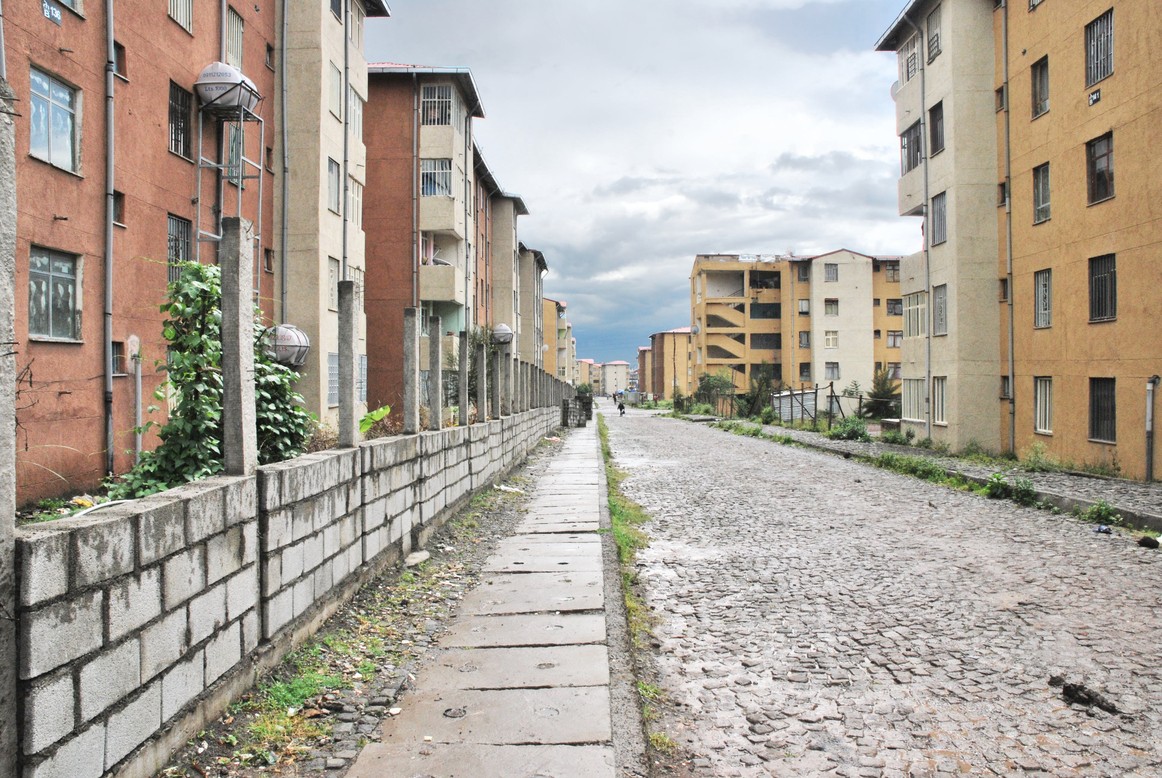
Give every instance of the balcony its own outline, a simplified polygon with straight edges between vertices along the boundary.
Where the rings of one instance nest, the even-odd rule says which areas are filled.
[[[463,306],[466,301],[464,275],[460,268],[453,265],[428,264],[419,266],[419,285],[420,297],[422,301],[455,303]]]

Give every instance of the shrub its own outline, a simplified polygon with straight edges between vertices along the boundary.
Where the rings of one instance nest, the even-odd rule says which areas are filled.
[[[1098,502],[1083,510],[1076,511],[1078,517],[1084,521],[1100,524],[1113,525],[1121,525],[1123,522],[1123,518],[1110,503],[1104,500],[1099,500]]]
[[[863,419],[856,417],[848,417],[833,427],[827,434],[828,438],[835,440],[850,440],[866,442],[870,442],[871,438],[867,431],[867,427],[866,423]]]
[[[947,479],[947,473],[940,465],[925,457],[889,453],[880,453],[872,462],[882,468],[932,481],[942,482]]]
[[[1011,497],[1013,501],[1023,506],[1033,506],[1037,501],[1036,493],[1032,482],[1026,478],[1018,476],[1014,476],[1011,480]]]
[[[1021,464],[1024,469],[1031,472],[1053,472],[1061,469],[1058,463],[1048,456],[1045,446],[1039,442],[1034,442],[1027,450]]]
[[[880,435],[881,442],[898,445],[908,445],[910,441],[904,434],[897,430],[888,430]]]
[[[777,418],[776,410],[772,407],[768,406],[761,409],[759,417],[762,424],[767,425],[773,424]]]
[[[988,498],[993,499],[1004,499],[1009,497],[1011,493],[1010,485],[1006,479],[1005,473],[997,472],[990,475],[985,485],[985,493]]]

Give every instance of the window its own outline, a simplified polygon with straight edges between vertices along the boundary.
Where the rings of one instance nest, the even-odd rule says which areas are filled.
[[[947,224],[946,193],[943,192],[933,197],[932,202],[931,230],[932,232],[932,245],[938,245],[947,241]]]
[[[349,39],[352,45],[358,50],[362,51],[364,38],[364,28],[365,12],[362,6],[358,0],[350,0],[349,5]]]
[[[898,316],[903,316],[903,306],[902,299],[898,298],[888,298],[886,302],[886,311],[887,315]]]
[[[192,32],[193,8],[193,0],[169,0],[169,8],[168,15],[188,32]]]
[[[1097,441],[1116,442],[1116,398],[1115,394],[1116,378],[1090,378],[1090,409],[1089,438]]]
[[[365,100],[355,91],[354,87],[350,87],[348,93],[348,125],[352,136],[361,141],[363,137],[363,112]]]
[[[923,159],[921,122],[917,121],[905,131],[901,138],[901,163],[902,175],[906,174],[918,166]]]
[[[928,41],[928,62],[932,62],[941,52],[941,37],[940,33],[941,19],[941,8],[938,4],[928,15],[927,21]]]
[[[343,87],[343,78],[342,73],[338,66],[332,61],[329,65],[329,87],[328,91],[329,101],[329,110],[336,118],[341,119],[342,115]]]
[[[838,263],[825,263],[825,282],[838,282],[839,268]]]
[[[926,298],[923,292],[906,295],[902,302],[904,314],[904,337],[910,337],[922,336],[926,334]]]
[[[1086,26],[1085,35],[1086,57],[1086,85],[1090,86],[1113,74],[1113,37],[1114,33],[1112,8]]]
[[[275,64],[275,49],[273,45],[268,43],[265,47],[265,65],[273,71]]]
[[[170,81],[169,106],[169,150],[187,159],[192,159],[192,119],[191,115],[192,99],[192,94],[175,83]]]
[[[30,68],[30,106],[31,110],[30,127],[30,154],[62,169],[75,172],[78,167],[76,148],[76,124],[79,107],[79,92],[66,84],[38,69]]]
[[[896,283],[900,282],[900,267],[899,262],[890,262],[885,264],[885,277],[886,281]]]
[[[1005,110],[1007,104],[1006,99],[1006,91],[1004,85],[995,90],[995,111],[998,112]]]
[[[839,316],[839,300],[834,298],[829,298],[825,300],[825,308],[824,310],[825,316]]]
[[[1011,385],[1009,375],[1002,375],[1000,378],[1000,397],[1003,399],[1011,399]]]
[[[368,365],[368,360],[367,355],[358,355],[358,362],[357,394],[356,398],[358,402],[367,403]],[[353,2],[352,8],[358,7]]]
[[[192,261],[191,247],[192,229],[192,223],[188,220],[169,213],[167,217],[168,261],[168,281],[172,283],[178,280],[181,274],[181,264]]]
[[[274,250],[269,248],[263,248],[263,270],[269,273],[273,273],[275,268],[275,257]]]
[[[341,206],[341,181],[340,166],[338,162],[328,157],[328,187],[327,191],[328,197],[328,209],[335,213],[339,213]]]
[[[1114,197],[1114,170],[1112,133],[1108,133],[1087,143],[1087,164],[1088,202],[1091,204]]]
[[[114,42],[114,71],[116,75],[126,79],[128,78],[126,55],[125,46],[118,42]]]
[[[327,366],[327,402],[329,406],[337,406],[339,403],[339,353],[328,353]]]
[[[331,11],[339,21],[342,21],[343,0],[330,0],[330,5]]]
[[[998,293],[1000,302],[1007,302],[1009,298],[1009,283],[1007,278],[998,279]]]
[[[873,298],[873,302],[872,303],[873,307],[880,307],[881,305],[881,299],[879,298]]]
[[[1033,169],[1033,190],[1034,224],[1040,223],[1048,220],[1051,214],[1050,205],[1050,165],[1046,163]]]
[[[799,331],[799,348],[810,348],[810,331]]]
[[[931,154],[937,154],[944,150],[944,102],[942,101],[932,107],[928,112],[928,147],[932,150]]]
[[[273,147],[265,147],[264,162],[265,169],[269,172],[273,172],[274,168],[274,151]]]
[[[914,35],[898,50],[899,80],[901,84],[907,83],[917,74],[919,66],[919,47],[920,39],[919,35]]]
[[[79,260],[77,256],[33,246],[30,251],[29,284],[29,336],[74,340],[80,339],[81,316],[79,274]]]
[[[801,282],[809,282],[810,265],[806,263],[799,263],[797,267],[797,280]]]
[[[798,310],[800,315],[810,315],[810,304],[808,299],[800,299],[798,302]]]
[[[124,193],[115,190],[113,194],[113,219],[114,223],[119,225],[124,226],[125,222],[124,205]]]
[[[361,229],[362,223],[363,193],[364,188],[362,184],[353,178],[349,178],[348,219],[353,226]]]
[[[919,420],[925,420],[925,379],[902,379],[902,415],[904,419]]]
[[[840,379],[840,368],[838,362],[825,362],[825,380],[830,380],[832,381]]]
[[[1049,59],[1046,55],[1033,64],[1031,71],[1032,91],[1032,117],[1036,118],[1049,110]]]
[[[128,375],[128,366],[125,345],[124,341],[111,341],[111,366],[113,375]]]
[[[1104,321],[1116,319],[1116,256],[1111,254],[1093,258],[1089,259],[1089,277],[1090,321]]]
[[[897,362],[888,362],[887,367],[888,377],[893,380],[900,380],[902,375],[901,367],[901,363]]]
[[[948,302],[947,285],[936,285],[932,291],[932,314],[933,318],[932,327],[932,334],[935,336],[948,334]]]
[[[799,380],[802,382],[811,382],[811,367],[810,363],[801,363],[799,370]]]
[[[341,264],[339,259],[332,257],[328,257],[328,306],[330,310],[338,310],[339,304],[338,284],[340,280],[341,268]]]
[[[753,333],[751,336],[751,348],[761,350],[781,350],[781,333]]]
[[[752,303],[750,306],[750,318],[755,319],[777,319],[781,318],[781,305],[778,303]]]
[[[451,159],[421,159],[421,190],[423,196],[452,196]]]
[[[997,190],[997,206],[1002,207],[1008,203],[1008,182],[999,182]]]
[[[838,331],[830,330],[825,332],[825,348],[838,348]]]
[[[452,124],[452,106],[453,98],[451,85],[426,85],[422,87],[421,104],[421,121],[423,125],[432,126],[447,126]]]
[[[1044,0],[1029,0],[1029,10],[1031,11],[1035,9]],[[1002,0],[995,0],[998,6]]]
[[[241,125],[237,123],[231,123],[227,125],[228,129],[226,142],[227,158],[227,163],[224,175],[229,182],[237,186],[243,186],[243,176],[244,170],[242,164],[244,138]]]
[[[1052,325],[1052,286],[1051,269],[1045,269],[1034,273],[1035,301],[1035,319],[1034,324],[1035,328],[1046,328]]]
[[[880,329],[876,329],[874,330],[873,331],[873,339],[877,340],[881,339],[882,335]]]
[[[243,41],[244,23],[242,17],[232,8],[228,8],[227,13],[226,46],[226,63],[243,70]]]
[[[887,342],[886,344],[888,348],[899,348],[902,346],[903,332],[902,330],[887,330]]]
[[[1034,377],[1034,431],[1043,434],[1052,434],[1052,377]]]
[[[946,413],[946,401],[947,377],[933,377],[932,382],[932,419],[933,423],[942,424],[947,424]]]

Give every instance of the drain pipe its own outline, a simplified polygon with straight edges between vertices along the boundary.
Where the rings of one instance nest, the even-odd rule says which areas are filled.
[[[348,246],[350,186],[349,164],[350,92],[350,9],[348,5],[343,14],[343,42],[344,46],[342,87],[343,91],[340,107],[343,117],[342,125],[343,131],[342,164],[342,202],[340,211],[342,215],[341,248],[341,266],[340,279],[344,281],[348,280]]]
[[[1004,138],[1006,241],[1007,324],[1009,397],[1008,401],[1009,421],[1008,451],[1016,455],[1015,413],[1016,407],[1014,308],[1013,259],[1012,201],[1011,190],[1010,99],[1009,79],[1008,2],[1002,8],[1003,87],[1005,100],[1004,111]]]
[[[413,165],[412,186],[413,257],[412,278],[412,307],[419,307],[419,281],[420,245],[421,237],[419,229],[419,142],[420,94],[417,74],[413,73],[413,148],[412,161]]]
[[[1146,414],[1145,418],[1146,442],[1146,455],[1145,478],[1146,483],[1153,481],[1154,446],[1154,397],[1156,388],[1162,378],[1156,374],[1147,380],[1146,389]]]
[[[0,79],[7,81],[6,56],[6,51],[4,35],[4,21],[2,5],[2,0],[0,0]]]
[[[113,296],[113,276],[114,254],[113,242],[115,165],[114,98],[115,83],[114,0],[105,0],[106,26],[106,58],[105,89],[106,93],[105,184],[106,213],[105,217],[104,298],[103,322],[104,326],[104,378],[105,464],[106,474],[113,475],[115,466],[115,444],[113,410],[113,366],[112,362]]]
[[[288,265],[288,226],[289,164],[287,106],[287,68],[286,59],[289,28],[288,14],[289,8],[289,0],[281,0],[282,32],[279,43],[280,97],[280,126],[282,153],[280,253],[280,315],[282,323],[290,320],[287,311],[288,285],[287,281]]]

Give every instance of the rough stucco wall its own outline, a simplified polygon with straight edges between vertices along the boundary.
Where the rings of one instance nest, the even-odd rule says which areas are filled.
[[[0,249],[0,657],[15,657],[15,626],[12,616],[15,610],[14,575],[15,444],[15,396],[14,313],[16,206],[15,182],[15,129],[12,115],[0,112]],[[0,778],[13,778],[16,774],[16,676],[15,662],[4,662],[0,667]],[[0,109],[10,110],[12,94],[6,81],[0,78]]]

